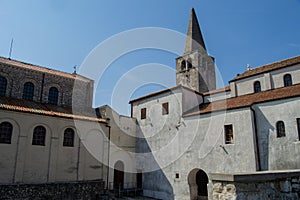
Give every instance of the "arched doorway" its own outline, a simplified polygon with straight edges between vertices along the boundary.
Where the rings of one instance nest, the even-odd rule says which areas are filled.
[[[123,189],[124,185],[124,165],[122,161],[117,161],[114,166],[114,181],[113,183],[114,189]]]
[[[208,198],[208,194],[207,185],[209,181],[208,182],[208,177],[206,173],[203,170],[199,169],[194,169],[189,173],[188,178],[188,182],[190,190],[190,194],[191,200],[207,200]]]

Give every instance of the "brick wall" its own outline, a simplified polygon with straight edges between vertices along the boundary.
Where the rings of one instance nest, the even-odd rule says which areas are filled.
[[[5,63],[0,63],[0,75],[6,78],[7,80],[6,96],[13,98],[22,99],[23,87],[26,82],[32,82],[34,85],[34,94],[33,101],[44,103],[48,103],[48,95],[50,87],[55,87],[59,90],[58,103],[59,106],[64,106],[69,107],[73,106],[83,107],[87,108],[92,107],[93,89],[93,81],[79,75],[74,75],[65,73],[65,77],[62,72],[58,73],[54,70],[46,70],[47,72],[40,70],[37,66],[35,70],[31,69],[27,69],[19,66],[10,65]],[[13,61],[16,62],[18,65],[18,61]]]

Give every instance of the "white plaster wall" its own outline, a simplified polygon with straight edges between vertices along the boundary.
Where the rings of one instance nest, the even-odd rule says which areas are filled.
[[[259,74],[259,75],[251,77],[246,78],[244,79],[238,80],[235,82],[236,86],[236,90],[237,96],[239,96],[254,93],[254,82],[259,81],[260,81],[261,87],[261,91],[264,91],[268,88],[265,86],[269,84],[267,83],[266,83],[264,74]]]
[[[166,199],[166,196],[171,199],[190,199],[189,192],[189,186],[187,180],[188,174],[195,168],[204,170],[207,173],[232,173],[256,171],[256,162],[253,117],[250,108],[245,108],[232,111],[213,113],[215,114],[207,114],[185,118],[181,118],[181,103],[176,101],[181,96],[179,92],[172,95],[152,97],[133,106],[133,116],[136,116],[142,132],[146,138],[147,144],[153,152],[154,159],[150,162],[156,162],[161,169],[155,172],[154,176],[149,176],[144,182],[145,190],[149,196]],[[234,132],[234,144],[225,145],[224,124],[233,124]],[[165,121],[164,116],[160,115],[160,104],[165,101],[169,102],[171,112]],[[150,111],[149,119],[140,120],[140,109],[145,107]],[[176,121],[180,118],[181,125],[176,127]],[[165,186],[155,186],[155,182],[160,182]],[[151,108],[158,114],[156,115],[151,115]],[[175,179],[175,173],[179,173],[180,179]],[[164,121],[164,126],[160,125]],[[147,163],[147,158],[144,162]]]
[[[19,124],[13,119],[5,115],[0,115],[0,123],[4,122],[8,122],[12,124],[13,125],[13,129],[11,141],[11,144],[0,144],[0,170],[1,174],[0,179],[0,183],[9,183],[13,182],[16,164],[16,160],[15,159],[17,155],[17,148],[20,130]]]
[[[272,89],[279,88],[284,86],[283,77],[286,74],[291,74],[292,78],[293,84],[299,84],[300,82],[300,66],[299,64],[297,65],[291,66],[276,70],[262,74],[260,74],[243,79],[235,81],[236,89],[237,96],[239,96],[252,93],[254,92],[253,87],[254,82],[256,81],[260,81],[261,85],[261,90],[264,91]],[[234,96],[234,85],[235,84],[231,83],[231,90],[233,91],[232,96]]]
[[[213,102],[215,101],[227,99],[231,97],[231,95],[230,91],[228,91],[224,92],[226,91],[218,93],[217,93],[204,96],[204,103]]]
[[[196,93],[191,91],[184,88],[182,88],[182,111],[183,113],[187,111],[188,111],[193,108],[200,105],[202,102],[203,104],[203,97],[200,95]]]
[[[75,147],[63,147],[63,133],[66,127],[76,127],[81,135],[96,129],[95,134],[100,135],[107,135],[107,127],[103,124],[95,122],[83,121],[79,121],[75,123],[70,119],[58,118],[39,115],[1,110],[0,115],[0,121],[10,121],[13,125],[12,144],[0,144],[0,164],[1,170],[0,183],[11,183],[15,182],[34,183],[38,183],[58,181],[90,180],[104,178],[103,175],[106,169],[99,160],[100,157],[105,162],[107,159],[107,149],[107,143],[104,139],[95,141],[99,147],[97,151],[102,155],[96,158],[86,149],[82,143],[79,146],[79,136],[75,135]],[[38,146],[32,145],[32,135],[34,127],[38,125],[43,125],[46,129],[46,142],[45,146]]]
[[[262,161],[263,170],[299,169],[300,165],[300,144],[298,134],[296,118],[300,118],[300,98],[294,98],[292,99],[288,99],[265,103],[259,104],[254,107],[256,111],[258,118],[258,130],[259,138],[260,154]],[[285,137],[277,138],[277,134],[276,125],[277,121],[283,121],[285,125],[286,135]]]
[[[138,136],[143,137],[142,139],[138,141],[137,146],[138,151],[141,151],[137,159],[137,168],[141,170],[145,173],[143,176],[143,190],[145,191],[144,195],[146,195],[162,199],[166,199],[173,194],[170,181],[164,172],[164,168],[175,158],[176,159],[180,154],[180,149],[177,148],[178,140],[173,138],[179,137],[178,128],[186,126],[184,119],[182,117],[182,93],[180,88],[175,90],[142,100],[133,104],[133,115],[137,120],[140,128]],[[169,102],[169,115],[162,115],[162,103],[164,103]],[[147,118],[142,120],[140,117],[141,108],[147,108]],[[151,155],[144,152],[148,152],[151,148],[152,154]],[[158,171],[153,172],[154,170]]]
[[[300,82],[300,66],[299,64],[294,66],[284,68],[282,69],[270,72],[272,81],[272,84],[273,88],[277,88],[284,87],[284,83],[283,78],[285,74],[290,74],[292,77],[293,84],[299,84]]]

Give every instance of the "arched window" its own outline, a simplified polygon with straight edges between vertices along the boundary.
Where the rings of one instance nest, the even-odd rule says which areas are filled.
[[[291,86],[292,86],[292,78],[290,74],[285,74],[283,80],[284,78],[284,87]]]
[[[38,145],[45,146],[46,130],[43,126],[38,126],[34,128],[32,141],[32,145]]]
[[[0,125],[0,143],[9,144],[11,144],[11,140],[13,128],[12,124],[11,124],[8,122],[2,122]]]
[[[50,104],[57,105],[58,101],[58,89],[55,87],[51,87],[49,90],[48,99],[48,103]]]
[[[0,96],[5,96],[6,92],[7,82],[6,78],[2,76],[0,76]]]
[[[257,82],[254,82],[254,93],[261,92],[261,86],[259,81],[255,81]]]
[[[181,71],[187,70],[186,69],[186,61],[184,59],[181,63]]]
[[[34,90],[34,84],[30,82],[26,82],[24,85],[23,92],[23,97],[21,97],[25,100],[33,100]]]
[[[278,121],[276,124],[277,133],[277,137],[285,137],[285,126],[283,121]]]
[[[64,131],[63,146],[73,147],[74,145],[74,137],[75,133],[73,129],[69,128],[68,128]]]

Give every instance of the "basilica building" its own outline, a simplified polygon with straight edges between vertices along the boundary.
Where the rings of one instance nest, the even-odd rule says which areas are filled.
[[[25,193],[27,187],[44,196],[38,197],[67,199],[75,196],[65,196],[64,191],[72,192],[79,198],[101,199],[105,192],[119,190],[119,195],[134,191],[144,196],[159,199],[193,200],[206,199],[300,199],[300,56],[294,57],[253,68],[249,66],[246,71],[232,78],[226,87],[216,88],[215,58],[207,53],[206,46],[195,11],[191,9],[184,54],[176,59],[176,85],[172,87],[131,100],[131,116],[122,116],[107,105],[96,108],[92,107],[94,81],[75,72],[71,74],[6,58],[0,57],[0,183],[1,195],[9,195],[9,190],[26,196],[14,196],[15,198],[26,197],[34,198],[38,194]],[[34,188],[41,184],[51,184],[38,190]],[[53,189],[57,195],[47,193],[47,187]],[[10,184],[19,189],[10,189]],[[91,184],[82,189],[85,183]]]

